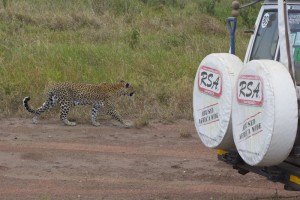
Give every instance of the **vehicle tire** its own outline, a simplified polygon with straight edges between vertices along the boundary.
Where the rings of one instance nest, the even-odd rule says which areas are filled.
[[[237,82],[233,100],[232,118],[233,128],[233,135],[236,148],[243,160],[248,164],[254,166],[270,166],[279,164],[287,158],[293,146],[297,134],[298,112],[297,97],[295,87],[290,75],[285,67],[281,63],[270,60],[253,60],[246,64],[244,68],[240,71]]]
[[[210,148],[216,148],[226,150],[234,148],[231,124],[231,112],[233,91],[237,76],[243,65],[242,61],[237,56],[226,53],[214,53],[205,57],[200,64],[197,71],[194,83],[193,98],[193,112],[195,125],[199,136],[204,145]]]

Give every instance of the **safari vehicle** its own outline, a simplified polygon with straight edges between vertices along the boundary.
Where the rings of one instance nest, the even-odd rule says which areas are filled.
[[[257,0],[242,6],[235,0],[232,5],[234,10],[232,14],[236,16],[241,8],[257,3],[262,5],[256,21],[248,46],[244,61],[240,61],[234,54],[234,34],[237,18],[231,16],[228,20],[228,26],[231,34],[230,53],[213,53],[204,58],[200,64],[195,78],[193,98],[193,109],[196,129],[201,140],[207,147],[217,149],[218,159],[229,164],[242,175],[252,172],[264,176],[271,181],[283,183],[286,190],[300,190],[300,130],[298,126],[299,113],[298,108],[300,100],[300,0],[289,0],[285,1],[275,0]]]

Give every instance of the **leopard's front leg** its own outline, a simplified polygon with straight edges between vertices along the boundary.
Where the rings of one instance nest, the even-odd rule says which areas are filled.
[[[120,114],[116,111],[114,106],[112,104],[108,104],[107,107],[108,107],[107,112],[107,114],[111,116],[114,119],[120,122],[125,128],[129,128],[132,127],[132,124],[124,122]]]

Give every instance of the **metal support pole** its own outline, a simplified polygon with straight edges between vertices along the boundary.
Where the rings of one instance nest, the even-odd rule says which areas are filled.
[[[235,17],[229,17],[227,23],[230,35],[230,46],[229,53],[234,54],[235,54],[235,37],[236,25],[237,21]]]

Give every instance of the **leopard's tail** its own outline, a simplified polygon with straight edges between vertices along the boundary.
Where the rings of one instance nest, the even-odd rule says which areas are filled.
[[[35,114],[39,114],[39,112],[35,110],[31,109],[28,103],[28,102],[30,99],[30,97],[28,96],[24,98],[23,101],[23,105],[28,112]]]
[[[23,104],[25,108],[28,112],[32,113],[37,116],[51,108],[57,104],[58,100],[57,96],[52,94],[53,93],[50,93],[48,99],[41,105],[43,106],[41,106],[35,110],[31,108],[30,107],[28,103],[28,102],[30,99],[30,97],[29,96],[24,98],[23,100]]]

